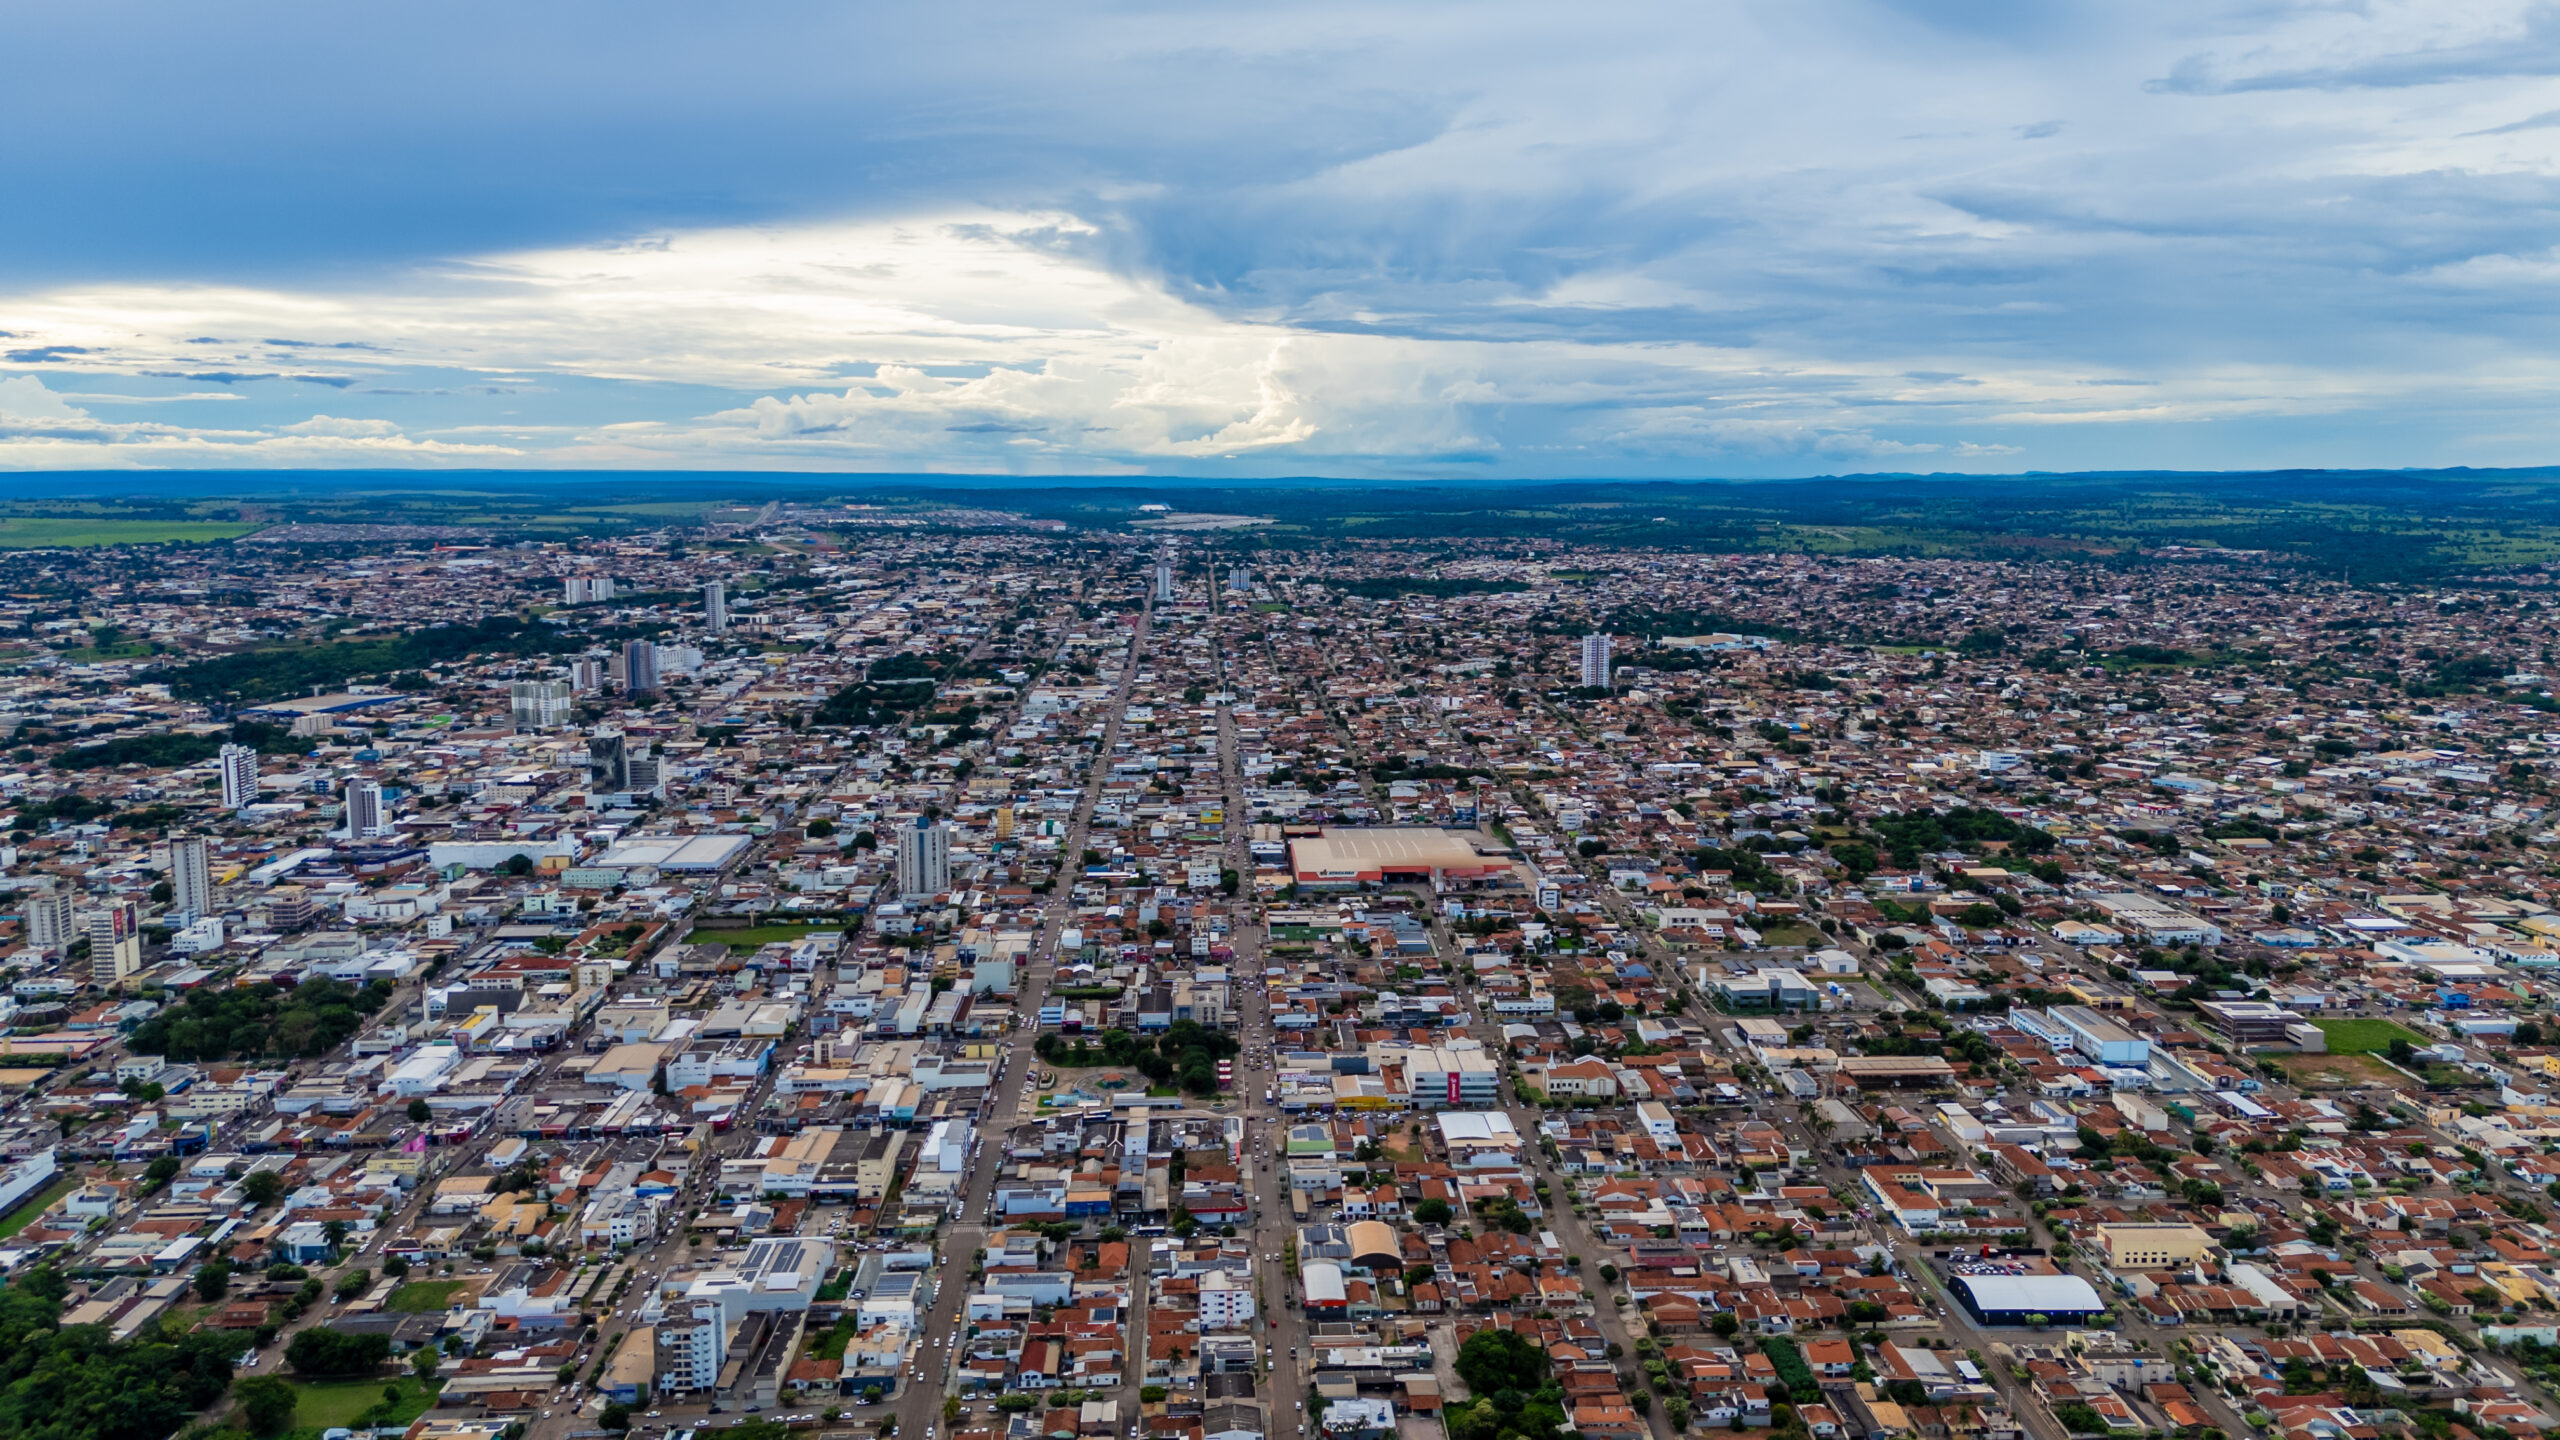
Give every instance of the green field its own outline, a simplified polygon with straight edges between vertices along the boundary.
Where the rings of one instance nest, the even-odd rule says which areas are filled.
[[[0,1221],[0,1239],[13,1237],[43,1215],[62,1196],[79,1187],[80,1183],[75,1177],[65,1175],[59,1177],[43,1191],[28,1198]]]
[[[2387,1051],[2393,1040],[2404,1040],[2417,1047],[2431,1043],[2427,1038],[2389,1020],[2365,1018],[2340,1018],[2313,1021],[2326,1037],[2329,1053],[2343,1055],[2366,1054]]]
[[[338,1381],[296,1385],[299,1393],[289,1440],[315,1440],[325,1430],[338,1427],[355,1428],[368,1412],[385,1403],[385,1387],[397,1390],[398,1398],[388,1403],[388,1414],[377,1412],[371,1418],[381,1425],[405,1425],[430,1409],[439,1383],[424,1386],[411,1374],[394,1381],[386,1378],[357,1381]]]
[[[753,950],[769,943],[794,941],[809,935],[843,930],[844,926],[838,920],[808,925],[768,924],[733,930],[696,929],[689,938],[698,943],[725,943],[735,950]]]
[[[454,1293],[464,1288],[463,1281],[420,1281],[400,1285],[385,1299],[385,1310],[406,1313],[440,1313],[447,1309]]]
[[[205,542],[235,539],[264,527],[256,524],[218,521],[95,518],[83,516],[15,516],[0,518],[0,548],[86,547],[177,542]]]

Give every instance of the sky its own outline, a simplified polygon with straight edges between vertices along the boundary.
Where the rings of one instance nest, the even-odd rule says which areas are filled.
[[[396,466],[1438,478],[1749,477],[1840,473],[2553,464],[2560,447],[2560,2],[1780,0],[1763,3],[1016,4],[286,3],[92,4],[8,7],[12,72],[0,115],[0,468]]]

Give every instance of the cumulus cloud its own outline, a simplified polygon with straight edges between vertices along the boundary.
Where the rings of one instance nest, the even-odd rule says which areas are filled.
[[[324,436],[340,438],[382,438],[399,434],[399,428],[388,420],[343,418],[315,414],[308,420],[278,427],[283,434]]]
[[[38,60],[0,108],[45,114],[80,152],[39,175],[0,155],[0,176],[67,220],[45,232],[77,265],[0,234],[2,357],[86,395],[112,376],[239,395],[228,432],[193,430],[176,404],[99,399],[133,425],[49,412],[23,424],[82,428],[97,464],[167,446],[368,448],[429,463],[504,443],[529,463],[1263,474],[1781,474],[1854,462],[1962,467],[2542,462],[2553,446],[2560,174],[2540,78],[2560,70],[2560,7],[2542,0],[2143,7],[1873,0],[1635,5],[1580,14],[1529,4],[1012,11],[998,38],[956,13],[904,13],[852,46],[842,12],[780,0],[713,37],[617,19],[615,83],[521,74],[395,5],[356,27],[369,50],[417,58],[327,94],[188,18],[143,41],[133,63],[178,98],[221,73],[238,143],[281,157],[183,228],[130,209],[184,201],[183,185],[90,194],[73,175],[130,173],[144,147],[195,144],[48,80],[46,45],[91,23],[65,11],[18,38]],[[577,1],[474,17],[530,55],[582,39]],[[125,252],[79,227],[121,218],[120,235],[185,251]],[[488,103],[461,117],[441,102],[460,76]],[[324,228],[273,220],[316,213],[355,217]],[[651,98],[681,82],[681,123]]]

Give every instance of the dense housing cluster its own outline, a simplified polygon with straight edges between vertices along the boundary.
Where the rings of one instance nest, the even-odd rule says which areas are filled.
[[[451,1437],[744,1427],[999,1440],[1057,1435],[1185,1440],[1637,1440],[1708,1428],[1858,1440],[2276,1431],[2299,1437],[2560,1429],[2550,1208],[2560,1193],[2560,917],[2546,770],[2560,731],[2544,675],[2560,630],[2547,573],[2359,589],[2236,552],[2155,552],[2136,563],[1718,556],[1505,541],[1288,545],[1240,520],[1087,531],[1002,514],[772,503],[675,529],[562,542],[301,523],[221,546],[17,552],[0,561],[0,725],[7,728],[0,1139],[0,1321],[141,1365],[152,1407],[93,1431],[156,1440],[187,1423]],[[9,1404],[70,1404],[0,1365]]]

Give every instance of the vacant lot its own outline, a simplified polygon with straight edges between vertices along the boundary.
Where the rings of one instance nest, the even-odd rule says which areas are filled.
[[[841,922],[830,921],[816,924],[767,924],[741,929],[696,929],[689,938],[698,943],[725,943],[735,950],[754,950],[768,943],[795,941],[810,935],[843,930]]]
[[[449,1308],[453,1294],[464,1288],[466,1282],[458,1280],[422,1281],[403,1284],[393,1290],[384,1303],[387,1310],[406,1313],[441,1313]]]
[[[2276,1056],[2276,1061],[2301,1089],[2346,1089],[2374,1086],[2389,1088],[2410,1085],[2409,1078],[2367,1054]]]
[[[352,1428],[376,1406],[386,1407],[387,1413],[377,1412],[372,1419],[380,1424],[405,1426],[432,1407],[436,1385],[422,1384],[412,1376],[404,1376],[395,1381],[385,1378],[300,1384],[290,1440],[316,1440],[321,1433],[332,1428]],[[397,1391],[397,1400],[386,1398],[386,1388]]]
[[[2320,1019],[2314,1022],[2327,1038],[2328,1050],[2334,1055],[2353,1055],[2388,1051],[2392,1040],[2404,1040],[2414,1046],[2423,1046],[2431,1043],[2424,1037],[2393,1021],[2371,1018]]]

